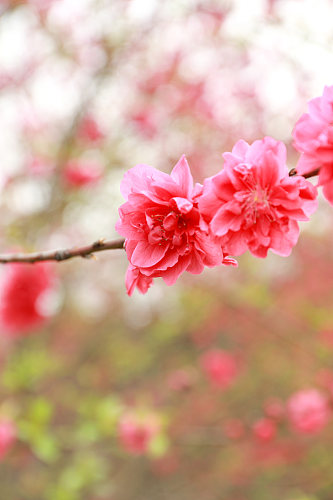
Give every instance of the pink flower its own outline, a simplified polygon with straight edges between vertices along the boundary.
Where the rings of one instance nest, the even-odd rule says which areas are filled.
[[[0,460],[4,458],[4,457],[8,451],[12,446],[15,440],[16,436],[16,429],[14,423],[10,420],[2,418],[0,421]]]
[[[242,140],[238,141],[231,152],[223,155],[225,161],[224,168],[221,172],[205,181],[202,195],[199,200],[199,208],[206,222],[220,242],[224,251],[232,255],[239,255],[249,249],[252,254],[258,257],[266,257],[269,249],[278,254],[285,256],[289,255],[299,236],[298,220],[307,220],[317,207],[316,188],[301,176],[289,177],[286,162],[286,149],[283,143],[266,136],[263,140],[255,141],[251,146]]]
[[[123,416],[119,422],[118,433],[119,439],[126,451],[137,455],[145,453],[147,451],[152,440],[158,432],[160,427],[155,417],[150,415],[143,418],[140,418],[134,415],[129,414]]]
[[[322,96],[311,100],[308,104],[309,112],[302,115],[296,124],[293,131],[294,142],[294,146],[298,151],[302,153],[296,168],[298,174],[305,174],[320,168],[318,184],[323,186],[323,194],[332,205],[333,203],[333,86],[325,87]]]
[[[43,301],[50,292],[54,291],[55,279],[52,268],[49,264],[40,263],[32,265],[16,263],[7,265],[1,278],[0,287],[0,322],[3,331],[15,337],[28,334],[31,330],[41,327],[47,319],[43,309]]]
[[[72,161],[67,163],[64,169],[63,174],[64,180],[66,184],[70,187],[75,188],[79,188],[90,185],[96,184],[102,177],[103,173],[103,169],[101,165],[97,163],[93,162],[83,161]]]
[[[93,143],[96,143],[104,139],[105,135],[101,129],[98,123],[92,115],[86,115],[82,120],[78,128],[78,136],[81,140]]]
[[[180,274],[185,271],[195,274],[200,274],[206,266],[212,267],[220,264],[233,265],[237,263],[232,259],[225,258],[220,245],[211,238],[206,229],[200,228],[200,214],[198,209],[197,198],[201,192],[202,186],[197,185],[193,189],[193,181],[187,161],[183,155],[172,171],[170,176],[146,165],[138,165],[129,170],[125,175],[121,185],[121,191],[127,201],[119,209],[120,219],[117,223],[116,228],[119,233],[126,238],[125,247],[130,264],[126,279],[127,293],[131,295],[136,285],[142,294],[147,291],[154,277],[162,277],[168,286],[174,284]]]
[[[205,353],[201,358],[201,365],[205,373],[211,382],[213,384],[219,388],[224,389],[228,388],[232,384],[238,373],[238,367],[235,358],[227,352],[222,350],[216,349]]]
[[[267,418],[262,418],[255,422],[253,426],[253,430],[254,434],[258,440],[267,442],[272,440],[275,437],[276,433],[276,425],[274,421]]]
[[[300,391],[292,395],[287,404],[288,416],[293,427],[298,431],[302,433],[316,433],[322,430],[328,422],[330,416],[330,412],[327,399],[316,389],[309,389]]]

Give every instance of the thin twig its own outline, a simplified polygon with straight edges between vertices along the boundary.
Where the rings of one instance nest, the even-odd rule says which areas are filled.
[[[58,262],[70,259],[76,257],[91,258],[94,253],[108,250],[119,249],[124,249],[124,239],[112,240],[108,240],[100,239],[92,244],[81,247],[76,247],[65,249],[28,253],[0,254],[0,263],[4,264],[16,262],[17,263],[33,263],[45,261],[56,261]]]
[[[26,263],[33,263],[45,261],[55,261],[59,262],[76,257],[91,258],[94,253],[108,250],[119,249],[123,249],[125,241],[124,239],[112,240],[107,240],[101,239],[87,246],[56,250],[28,253],[0,254],[0,263],[4,264],[17,262]],[[319,174],[319,168],[303,175],[304,178],[308,178]],[[289,176],[297,175],[296,169],[292,169],[289,173]]]
[[[314,170],[304,174],[301,174],[301,176],[305,178],[309,178],[315,176],[319,174],[320,168],[318,168]],[[298,175],[297,172],[298,171],[294,168],[289,171],[289,176],[293,176]]]

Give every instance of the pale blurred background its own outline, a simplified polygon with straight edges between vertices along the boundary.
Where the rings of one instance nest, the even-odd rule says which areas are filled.
[[[45,320],[39,327],[12,336],[1,334],[0,415],[14,422],[17,438],[0,462],[0,498],[20,500],[90,500],[191,499],[195,496],[201,500],[332,500],[333,424],[330,419],[333,389],[332,334],[333,272],[332,209],[320,195],[320,207],[310,222],[303,224],[299,245],[288,259],[271,254],[264,261],[244,254],[237,269],[210,269],[199,276],[185,275],[171,289],[158,279],[146,295],[127,297],[124,282],[127,260],[124,251],[99,253],[97,261],[80,259],[54,266],[58,284],[42,307]],[[235,1],[155,0],[0,0],[0,207],[0,251],[30,251],[92,243],[96,238],[118,238],[114,227],[122,198],[118,187],[125,171],[139,162],[170,172],[180,155],[185,153],[197,182],[223,168],[221,155],[241,138],[249,142],[269,135],[287,144],[289,168],[295,167],[298,156],[292,145],[292,128],[311,98],[321,94],[325,85],[333,85],[333,0],[241,0]],[[295,431],[288,420],[286,405],[293,392],[311,389],[318,391],[326,401],[327,425],[310,435]],[[199,360],[210,350],[224,350],[237,359],[237,374],[227,387],[216,387]],[[153,428],[151,439],[137,452],[121,437],[122,420],[127,414]],[[282,411],[272,416],[266,408],[273,399]],[[265,418],[263,433],[255,424]]]

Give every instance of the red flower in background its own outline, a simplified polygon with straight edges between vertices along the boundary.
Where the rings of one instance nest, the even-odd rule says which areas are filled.
[[[104,139],[105,135],[100,126],[94,117],[90,115],[86,115],[81,121],[78,127],[77,133],[79,138],[84,141],[95,143],[99,142]]]
[[[103,167],[99,163],[87,161],[71,161],[66,164],[63,172],[63,176],[64,180],[68,187],[75,188],[79,188],[87,186],[93,185],[99,182],[103,175]]]
[[[32,265],[28,264],[10,264],[5,268],[0,280],[0,323],[2,331],[12,336],[26,335],[33,329],[41,327],[47,319],[43,306],[43,299],[54,290],[55,284],[55,278],[52,267],[48,264],[40,263]]]
[[[233,355],[232,355],[225,351],[216,349],[205,353],[201,358],[201,365],[205,373],[213,385],[214,385],[222,389],[228,388],[234,381],[238,373],[238,365]]]
[[[8,419],[2,418],[0,421],[0,460],[4,458],[4,457],[8,451],[12,446],[16,438],[16,429],[14,423]]]
[[[127,414],[122,417],[119,423],[118,432],[119,439],[125,450],[133,454],[139,455],[143,454],[147,451],[152,440],[158,432],[160,427],[155,417],[156,416],[149,415],[145,417],[140,417],[135,415]]]
[[[291,396],[287,405],[288,415],[293,428],[301,433],[311,433],[313,434],[321,431],[327,424],[331,413],[329,408],[327,399],[316,389],[309,389],[300,391]]]
[[[253,426],[253,432],[257,439],[263,442],[268,442],[272,440],[275,436],[277,431],[276,427],[276,423],[272,420],[267,418],[262,418],[255,422]]]
[[[143,109],[135,112],[129,116],[129,121],[134,124],[136,128],[142,135],[148,139],[153,139],[156,135],[158,131],[158,122],[156,117],[152,111],[148,109]]]

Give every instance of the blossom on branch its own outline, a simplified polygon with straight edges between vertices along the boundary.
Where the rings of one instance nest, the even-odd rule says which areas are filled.
[[[333,86],[325,87],[322,96],[313,99],[309,101],[308,106],[309,112],[302,115],[296,124],[293,131],[294,142],[293,145],[302,154],[296,166],[297,173],[302,175],[312,172],[317,169],[320,169],[319,174],[318,185],[323,187],[323,194],[330,203],[333,204]]]
[[[213,267],[223,263],[227,265],[237,265],[234,260],[226,257],[219,243],[212,238],[207,229],[201,227],[201,217],[198,208],[198,199],[202,190],[202,186],[197,184],[194,188],[191,173],[186,159],[183,155],[172,171],[171,176],[146,165],[138,165],[129,170],[125,175],[121,185],[121,191],[127,201],[119,209],[120,219],[116,225],[117,231],[126,238],[125,247],[130,264],[126,279],[127,293],[131,295],[136,285],[142,294],[147,291],[154,277],[162,277],[167,285],[172,285],[184,271],[194,274],[199,274],[203,271],[204,266]]]
[[[306,221],[317,207],[317,190],[311,183],[300,176],[290,177],[286,163],[286,149],[283,143],[266,136],[263,140],[256,141],[251,145],[242,140],[238,141],[231,152],[223,155],[225,161],[224,168],[221,172],[205,181],[202,195],[199,200],[199,208],[205,222],[221,244],[226,253],[237,256],[249,249],[252,254],[258,257],[266,257],[269,249],[282,256],[288,256],[299,237],[299,227],[297,221]]]

